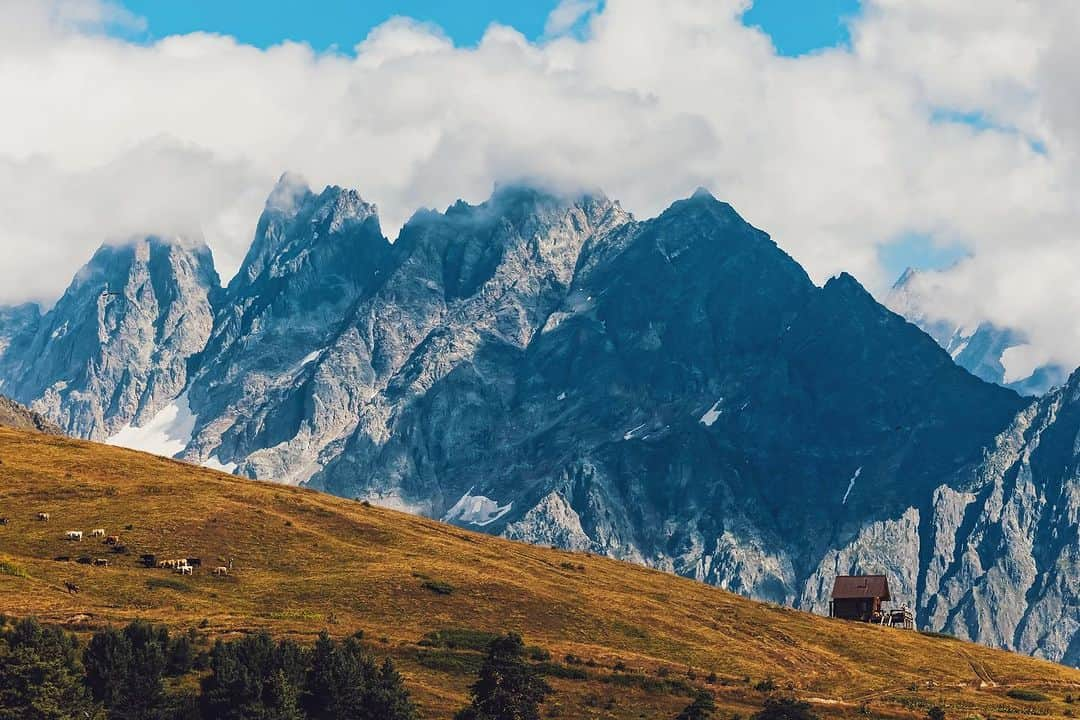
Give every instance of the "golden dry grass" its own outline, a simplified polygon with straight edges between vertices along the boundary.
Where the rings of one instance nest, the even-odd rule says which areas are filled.
[[[583,659],[587,679],[548,678],[557,691],[544,710],[564,718],[672,718],[689,700],[685,693],[697,687],[712,689],[725,716],[752,713],[766,696],[751,685],[770,677],[781,690],[813,701],[822,717],[859,717],[863,703],[874,718],[917,718],[933,703],[948,706],[951,717],[1062,717],[1071,707],[1062,701],[1066,693],[1080,695],[1080,671],[951,639],[841,622],[749,600],[684,578],[601,558],[514,543],[435,522],[310,491],[244,480],[169,460],[90,443],[0,428],[0,516],[10,519],[0,530],[0,564],[14,571],[0,573],[0,611],[86,629],[141,617],[182,629],[198,626],[217,636],[261,629],[306,641],[323,629],[341,635],[363,629],[375,652],[395,658],[427,718],[448,717],[463,704],[470,677],[460,669],[478,656],[420,647],[417,643],[429,631],[451,628],[521,632],[529,644],[546,648],[561,666],[568,654]],[[167,557],[201,556],[204,566],[193,578],[137,565],[142,552]],[[114,556],[98,539],[65,542],[64,531],[98,529],[121,535],[131,554]],[[1051,696],[1050,703],[1025,703],[1005,696],[1014,687],[1033,687]],[[109,557],[115,564],[105,569],[53,560],[61,555]],[[212,577],[210,569],[233,560],[234,572],[229,578]],[[65,581],[77,582],[83,593],[73,597],[62,590]],[[453,588],[449,595],[432,591],[441,582]],[[51,513],[51,522],[35,521],[37,512]]]

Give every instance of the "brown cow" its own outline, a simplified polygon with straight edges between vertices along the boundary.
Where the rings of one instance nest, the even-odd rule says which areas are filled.
[[[116,545],[120,543],[120,536],[116,535],[108,536],[104,542],[108,545]]]
[[[79,586],[72,582],[68,581],[64,583],[66,589],[69,594],[78,594],[81,592]]]

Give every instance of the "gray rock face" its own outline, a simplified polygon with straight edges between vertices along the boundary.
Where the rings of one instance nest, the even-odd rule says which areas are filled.
[[[0,427],[7,427],[25,430],[33,430],[53,435],[63,435],[61,429],[43,416],[4,396],[0,396]]]
[[[0,306],[0,390],[3,390],[8,377],[13,375],[8,366],[13,368],[18,358],[25,353],[28,345],[32,342],[41,321],[41,309],[36,303],[28,303],[16,306]]]
[[[821,602],[823,588],[836,573],[867,569],[888,569],[891,578],[900,578],[905,600],[917,600],[919,624],[993,646],[1004,647],[1072,665],[1080,665],[1080,478],[1080,374],[1075,374],[1065,386],[1026,407],[995,440],[980,461],[961,470],[949,483],[940,485],[920,507],[913,506],[898,517],[862,528],[857,538],[829,554],[809,584],[803,600],[809,607]],[[874,541],[890,528],[896,537]]]
[[[219,464],[242,463],[245,474],[287,482],[305,481],[322,447],[354,423],[358,401],[351,395],[359,385],[355,366],[339,365],[330,350],[357,303],[366,295],[385,268],[391,246],[381,233],[375,207],[363,201],[355,191],[332,187],[316,195],[288,174],[277,185],[258,224],[255,240],[238,274],[229,285],[189,395],[190,408],[198,417],[194,435],[183,457],[202,463],[213,457]],[[329,393],[319,389],[326,381],[334,387]]]
[[[920,287],[921,274],[909,268],[896,282],[885,302],[888,307],[918,326],[931,336],[947,351],[957,364],[983,380],[1008,387],[1025,396],[1039,396],[1065,383],[1069,372],[1060,366],[1052,364],[1038,367],[1024,377],[1009,377],[1004,361],[1007,351],[1027,343],[1023,333],[986,322],[979,324],[972,329],[942,320],[926,298]]]
[[[638,222],[602,195],[559,196],[521,187],[500,188],[487,203],[417,213],[392,245],[381,233],[375,208],[353,191],[332,187],[316,194],[290,175],[272,193],[241,271],[219,296],[207,255],[144,244],[101,251],[51,313],[0,316],[0,376],[77,434],[98,438],[186,401],[188,425],[168,429],[182,457],[257,478],[298,484],[390,505],[510,538],[601,553],[675,572],[752,596],[823,612],[837,573],[887,572],[896,598],[914,608],[920,625],[1068,662],[1078,662],[1076,456],[1080,449],[1079,380],[1036,403],[966,372],[926,333],[880,305],[847,274],[816,288],[799,265],[727,205],[700,191],[652,220]],[[122,303],[101,294],[104,287],[123,287]],[[47,358],[39,369],[27,366],[28,357]]]
[[[205,244],[151,237],[122,245],[103,245],[77,276],[53,309],[38,321],[26,324],[3,358],[4,392],[55,422],[70,435],[103,440],[128,424],[145,422],[184,391],[189,360],[203,349],[212,326],[212,298],[219,284],[210,251]]]

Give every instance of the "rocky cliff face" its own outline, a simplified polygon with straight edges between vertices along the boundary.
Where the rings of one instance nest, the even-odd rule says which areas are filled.
[[[933,490],[929,497],[890,518],[867,524],[848,543],[838,543],[808,582],[802,600],[807,606],[820,607],[821,590],[835,574],[886,568],[899,582],[902,600],[916,608],[920,624],[990,645],[1009,648],[1069,664],[1080,665],[1080,479],[1080,374],[1074,374],[1066,385],[1023,409],[976,463],[962,469],[958,475]]]
[[[246,475],[294,483],[306,480],[320,449],[355,420],[356,403],[343,395],[316,394],[324,364],[334,379],[354,388],[356,367],[335,367],[327,352],[358,302],[370,291],[385,269],[391,246],[381,233],[375,206],[363,201],[355,191],[332,187],[315,196],[299,179],[286,175],[280,180],[258,224],[255,240],[240,270],[229,286],[189,394],[192,411],[199,417],[193,437],[183,457],[231,469],[242,463]],[[303,424],[313,422],[318,426],[311,436]]]
[[[33,339],[41,322],[41,311],[39,306],[33,302],[16,306],[0,306],[0,390],[3,390],[8,378],[14,376],[14,367],[18,358],[22,356]]]
[[[103,440],[128,425],[145,422],[184,391],[189,359],[204,348],[212,325],[212,298],[219,284],[209,249],[203,244],[152,237],[120,245],[103,245],[76,277],[52,310],[35,322],[26,324],[3,358],[4,392],[54,421],[72,435]]]
[[[1075,460],[1080,419],[1069,387],[1036,403],[965,372],[930,336],[879,304],[849,275],[816,287],[798,264],[727,205],[701,191],[651,220],[637,221],[599,193],[561,196],[521,187],[501,187],[487,203],[417,213],[392,244],[381,233],[375,208],[353,191],[332,187],[318,194],[286,175],[270,197],[242,270],[219,295],[208,252],[150,241],[123,248],[103,248],[51,313],[0,322],[0,378],[75,433],[140,446],[260,479],[296,483],[394,506],[511,538],[602,553],[666,569],[753,596],[823,611],[836,573],[886,571],[898,598],[916,609],[919,624],[1072,663],[1077,653]]]

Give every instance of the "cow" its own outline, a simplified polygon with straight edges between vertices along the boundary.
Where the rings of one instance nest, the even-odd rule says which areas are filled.
[[[66,580],[65,584],[65,588],[69,594],[73,594],[76,595],[80,593],[80,589],[79,586],[72,582]]]
[[[93,529],[90,534],[90,536],[95,538],[100,537],[105,537],[106,533],[105,529]]]
[[[212,573],[216,576],[227,576],[229,573],[228,567],[220,566],[214,569]]]
[[[201,567],[201,558],[186,558],[186,564],[193,567]]]
[[[181,565],[176,568],[175,573],[183,575],[193,575],[193,567],[186,565]]]
[[[70,541],[83,541],[83,531],[67,531],[65,534],[66,539]]]
[[[50,520],[50,514],[45,512],[38,512],[37,515],[37,520],[47,522]]]
[[[8,525],[8,518],[4,517],[0,517],[0,526],[4,526]]]
[[[140,557],[141,563],[147,568],[151,568],[157,566],[157,560],[156,555],[152,554],[145,554]]]
[[[108,545],[116,545],[120,543],[120,536],[116,535],[108,536],[104,542]]]
[[[109,567],[109,560],[104,558],[97,558],[93,560],[93,566],[105,567]]]

